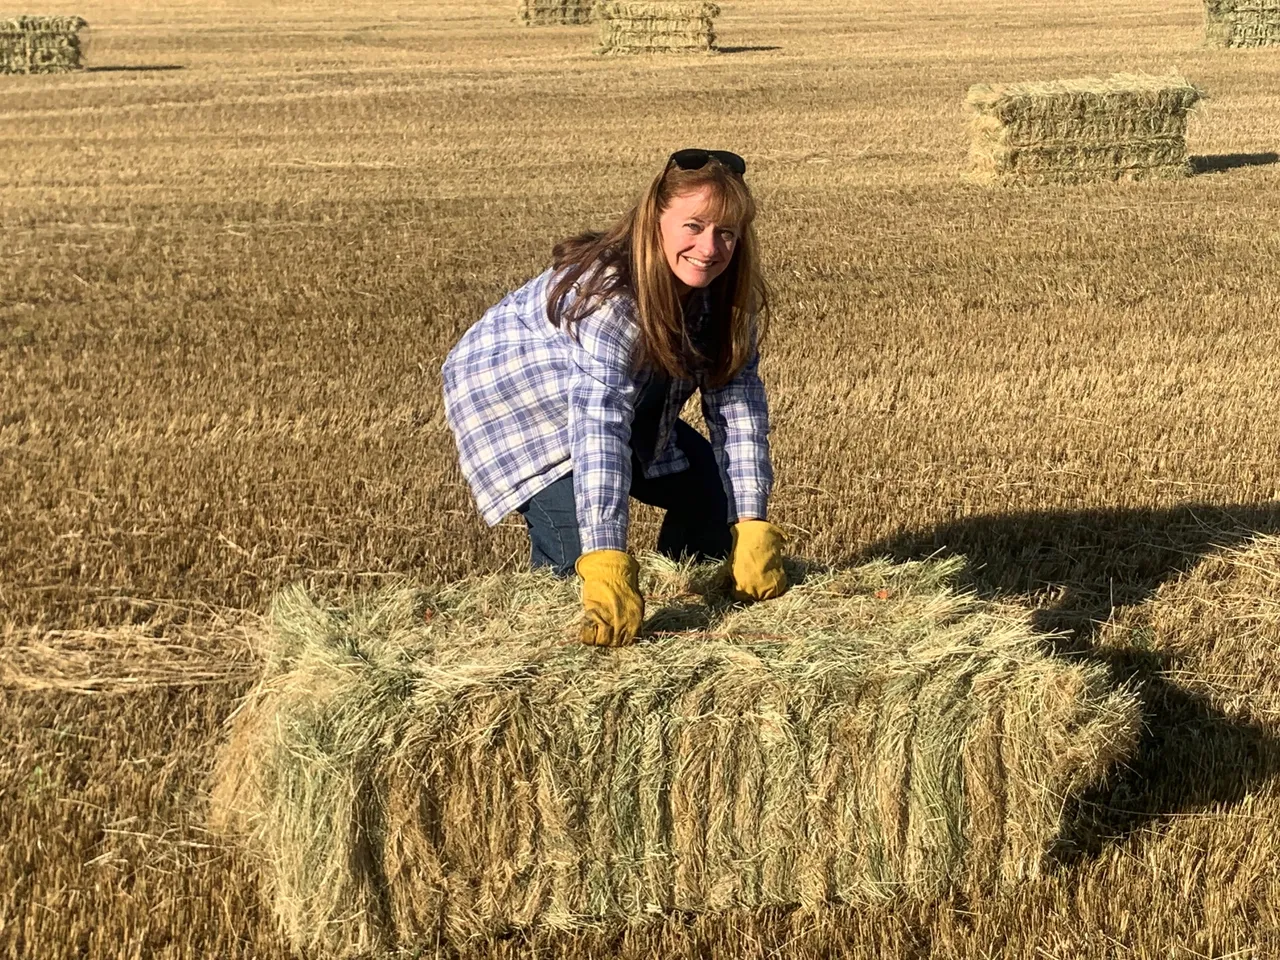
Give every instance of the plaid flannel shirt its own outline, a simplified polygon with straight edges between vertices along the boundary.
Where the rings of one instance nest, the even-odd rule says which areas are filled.
[[[632,298],[618,295],[600,304],[575,327],[576,338],[547,320],[547,301],[555,271],[548,270],[491,307],[449,352],[442,369],[446,417],[459,449],[461,468],[485,521],[491,526],[557,480],[572,472],[582,550],[626,549],[632,469],[631,427],[636,401],[649,375],[634,369],[633,354],[639,335]],[[680,412],[695,389],[701,389],[703,413],[730,505],[727,524],[742,516],[764,518],[772,484],[767,400],[758,372],[758,351],[734,380],[719,389],[707,389],[699,379],[671,378],[658,430],[655,454],[644,470],[649,479],[688,469],[688,459],[670,439]]]

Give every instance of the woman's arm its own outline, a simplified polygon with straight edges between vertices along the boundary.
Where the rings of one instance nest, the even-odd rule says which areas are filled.
[[[731,523],[747,519],[765,519],[773,481],[768,435],[769,431],[768,405],[764,386],[758,374],[759,354],[756,350],[747,364],[732,381],[720,388],[702,392],[702,409],[708,428],[712,447],[729,500],[731,515],[726,520]]]
[[[638,330],[625,299],[612,297],[579,323],[571,336],[568,422],[577,514],[583,554],[602,549],[627,550],[632,459],[630,440],[637,386],[633,373],[632,358]]]

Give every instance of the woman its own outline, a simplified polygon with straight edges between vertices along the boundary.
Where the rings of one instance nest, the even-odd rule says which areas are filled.
[[[529,528],[533,566],[549,566],[564,577],[574,568],[583,581],[583,642],[613,646],[634,642],[644,616],[636,561],[626,553],[630,496],[667,510],[657,544],[663,555],[729,560],[736,598],[747,601],[778,597],[787,587],[781,561],[782,534],[764,518],[772,483],[766,398],[756,367],[766,301],[751,227],[756,207],[744,180],[745,161],[730,152],[689,149],[674,152],[635,208],[605,233],[586,233],[560,243],[553,249],[553,266],[487,311],[450,352],[443,368],[445,411],[459,449],[462,469],[486,522],[492,526],[514,510],[523,516]],[[700,389],[710,442],[677,417],[695,388]]]

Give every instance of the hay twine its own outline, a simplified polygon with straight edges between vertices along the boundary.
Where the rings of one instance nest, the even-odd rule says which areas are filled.
[[[295,587],[277,595],[260,646],[267,661],[263,680],[234,718],[214,775],[211,822],[260,860],[264,896],[294,948],[346,955],[446,938],[455,942],[535,925],[572,931],[607,921],[641,922],[660,913],[933,896],[957,886],[976,889],[1036,876],[1062,824],[1067,799],[1133,750],[1139,721],[1137,697],[1111,685],[1103,668],[1051,657],[1021,611],[978,601],[951,585],[960,562],[875,563],[837,573],[790,567],[796,585],[782,599],[747,607],[727,603],[718,569],[680,567],[650,556],[642,566],[651,613],[642,644],[617,651],[583,647],[571,639],[580,604],[576,585],[536,572],[469,580],[431,590],[392,586],[341,607],[325,606]]]

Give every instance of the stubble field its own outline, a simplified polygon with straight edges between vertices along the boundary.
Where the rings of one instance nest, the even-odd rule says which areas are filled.
[[[775,519],[801,555],[828,562],[966,553],[976,590],[1034,604],[1067,653],[1104,658],[1145,692],[1149,731],[1135,764],[1090,798],[1051,875],[978,900],[863,906],[811,916],[730,917],[461,947],[470,956],[994,957],[1266,957],[1280,955],[1280,793],[1274,785],[1280,712],[1280,548],[1266,542],[1231,562],[1214,552],[1280,529],[1280,359],[1277,355],[1280,55],[1205,49],[1198,2],[726,2],[718,57],[597,59],[594,28],[520,29],[511,3],[284,3],[91,1],[76,9],[94,28],[86,74],[0,78],[0,950],[5,957],[272,957],[288,955],[256,899],[251,868],[203,829],[206,777],[222,726],[256,669],[241,629],[279,587],[300,579],[336,591],[400,573],[431,581],[526,563],[521,527],[484,528],[461,480],[439,397],[439,363],[489,303],[544,267],[553,241],[620,215],[674,147],[727,147],[747,156],[775,313],[763,366],[774,418]],[[1205,88],[1188,136],[1200,175],[1173,183],[991,191],[962,181],[967,142],[960,102],[969,83],[1173,69]],[[635,546],[652,543],[656,517],[638,513]]]

